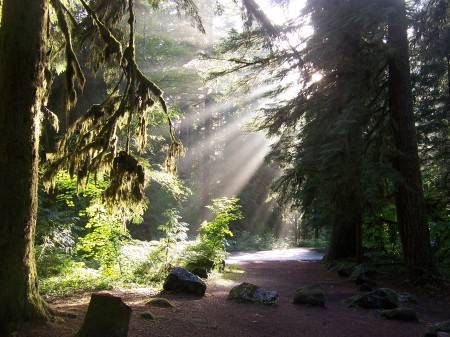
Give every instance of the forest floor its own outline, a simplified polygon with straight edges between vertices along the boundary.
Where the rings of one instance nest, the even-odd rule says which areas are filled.
[[[326,269],[319,261],[300,261],[296,260],[278,261],[243,261],[222,276],[214,275],[207,282],[208,288],[204,297],[196,297],[187,295],[160,293],[154,289],[115,290],[107,292],[121,297],[133,310],[129,328],[128,337],[213,337],[310,337],[419,337],[427,325],[450,319],[450,287],[439,288],[413,288],[398,275],[379,275],[377,287],[389,287],[397,291],[407,291],[418,298],[418,303],[406,305],[416,310],[420,317],[420,322],[405,322],[381,319],[377,312],[361,309],[351,309],[344,301],[351,296],[360,294],[352,281]],[[32,337],[72,337],[81,326],[90,298],[89,292],[53,300],[51,305],[58,310],[76,314],[74,318],[68,318],[22,331],[17,336]],[[229,291],[232,287],[243,282],[250,282],[269,290],[279,291],[279,297],[276,305],[270,306],[237,303],[227,299]],[[312,283],[320,284],[325,294],[325,308],[307,307],[291,303],[295,291],[298,287]],[[152,297],[164,297],[172,303],[173,308],[157,308],[144,305]],[[151,320],[140,317],[143,312],[151,312],[156,319]]]

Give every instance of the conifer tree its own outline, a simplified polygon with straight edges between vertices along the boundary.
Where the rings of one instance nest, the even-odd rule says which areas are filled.
[[[424,200],[417,143],[410,72],[409,48],[407,34],[406,11],[404,0],[390,0],[393,10],[389,16],[388,43],[393,55],[389,61],[389,111],[393,126],[393,137],[396,148],[399,152],[394,158],[393,163],[395,168],[399,173],[402,180],[397,186],[396,197],[397,223],[402,244],[403,254],[406,264],[408,276],[411,280],[419,281],[437,273],[431,254],[429,229],[427,223]]]

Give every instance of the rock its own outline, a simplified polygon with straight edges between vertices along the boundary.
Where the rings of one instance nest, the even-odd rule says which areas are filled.
[[[270,305],[275,303],[278,297],[278,292],[274,291],[268,291],[256,285],[249,283],[243,283],[239,285],[232,288],[229,293],[228,298],[237,302],[244,303],[250,303],[263,304]]]
[[[443,332],[450,333],[450,321],[445,321],[435,324],[435,326],[438,332]]]
[[[198,276],[203,278],[207,278],[209,272],[214,269],[221,271],[225,269],[225,260],[221,260],[216,262],[203,256],[197,256],[191,261],[187,264],[186,269],[192,273]]]
[[[191,271],[193,274],[205,279],[209,278],[208,277],[208,272],[207,268],[201,267],[197,267],[191,270]]]
[[[394,290],[387,288],[380,288],[371,292],[357,297],[351,300],[350,307],[360,307],[366,309],[393,309],[398,307],[398,301],[397,294]]]
[[[397,294],[398,300],[401,303],[408,303],[406,302],[414,303],[418,303],[418,300],[414,296],[407,292],[401,292]]]
[[[172,305],[167,299],[163,298],[153,298],[151,299],[144,304],[146,305],[163,308],[169,308],[173,307]]]
[[[446,334],[450,334],[450,321],[443,321],[426,327],[422,335],[424,337],[448,337],[444,335]]]
[[[141,317],[149,320],[153,320],[155,319],[154,315],[150,312],[147,311],[140,314]]]
[[[127,337],[130,317],[132,312],[131,308],[124,303],[120,297],[113,296],[109,294],[92,294],[91,298],[85,318],[81,328],[76,335],[76,337]]]
[[[361,264],[357,266],[356,266],[353,271],[351,275],[350,274],[350,279],[355,280],[355,281],[363,275],[373,278],[376,274],[376,272],[375,268],[369,265],[365,264]]]
[[[203,296],[206,291],[206,284],[197,276],[191,273],[184,268],[180,267],[174,267],[166,278],[163,287],[164,290],[168,291],[172,291],[186,293]]]
[[[320,285],[316,284],[312,284],[314,285],[309,285],[301,287],[297,289],[294,295],[293,304],[302,304],[310,306],[319,306],[324,307],[325,303],[324,294]]]
[[[333,265],[333,264],[329,266],[329,269],[338,273],[339,276],[344,277],[349,277],[352,273],[355,267],[355,263],[352,261],[345,261],[345,260],[337,263]]]
[[[402,308],[389,309],[380,311],[381,317],[387,319],[397,320],[410,321],[419,321],[419,318],[417,314],[413,309],[404,307],[400,307]]]
[[[353,270],[353,268],[349,267],[342,267],[337,270],[338,275],[342,277],[349,277],[351,274]]]
[[[356,285],[366,284],[370,287],[375,287],[376,285],[376,281],[371,278],[365,274],[360,274],[356,277],[355,281]]]
[[[368,292],[372,291],[372,289],[368,284],[364,283],[362,285],[361,283],[358,287],[358,289],[359,291]]]

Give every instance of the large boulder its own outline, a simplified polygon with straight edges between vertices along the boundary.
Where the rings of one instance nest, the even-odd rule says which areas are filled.
[[[174,267],[166,278],[162,288],[166,291],[170,291],[179,292],[203,296],[206,291],[206,284],[197,276],[193,274],[184,268],[180,267]]]
[[[447,334],[450,334],[450,321],[443,321],[427,327],[423,333],[422,337],[444,337],[446,333]]]
[[[355,262],[351,261],[341,261],[335,265],[330,267],[330,270],[335,271],[337,272],[339,276],[346,277],[350,277],[352,273],[355,268]]]
[[[301,304],[309,306],[319,306],[324,307],[325,303],[324,294],[320,285],[318,284],[314,284],[310,285],[304,286],[297,289],[294,295],[293,304]]]
[[[131,317],[132,309],[123,302],[121,298],[108,294],[92,294],[91,298],[85,318],[81,328],[76,335],[76,337],[127,337],[130,317]]]
[[[413,309],[405,307],[399,307],[401,308],[388,309],[380,311],[380,314],[382,318],[393,320],[414,321],[419,321],[419,319],[418,315]]]
[[[377,273],[376,269],[372,266],[368,264],[360,264],[355,267],[351,275],[350,274],[350,279],[355,281],[364,277],[366,277],[373,278],[376,274]]]
[[[274,291],[268,291],[256,285],[249,283],[243,283],[232,288],[229,293],[228,298],[237,302],[244,303],[248,303],[265,304],[270,305],[275,303],[278,297],[278,292]]]
[[[368,293],[351,299],[350,304],[351,307],[358,307],[366,309],[391,309],[398,308],[399,305],[398,301],[398,297],[397,293],[393,290],[388,288],[380,288]]]

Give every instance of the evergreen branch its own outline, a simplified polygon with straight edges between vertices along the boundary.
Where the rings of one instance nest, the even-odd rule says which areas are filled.
[[[268,18],[264,12],[254,0],[242,0],[243,3],[249,14],[254,17],[261,26],[272,36],[276,36],[280,35],[281,31],[279,27],[273,24]],[[249,17],[247,20],[247,27],[251,26],[251,21]]]
[[[182,10],[183,11],[189,16],[192,18],[192,25],[196,28],[202,33],[204,34],[206,33],[204,27],[202,23],[201,17],[199,14],[197,5],[191,0],[175,0],[175,1],[177,5],[177,10],[179,14]]]
[[[104,54],[105,60],[108,60],[110,55],[114,55],[114,53],[119,60],[122,55],[122,47],[120,42],[115,38],[111,32],[99,19],[96,13],[89,6],[84,0],[80,0],[83,6],[87,12],[92,18],[96,24],[99,30],[100,35],[105,43],[106,43],[106,47],[104,49]]]

